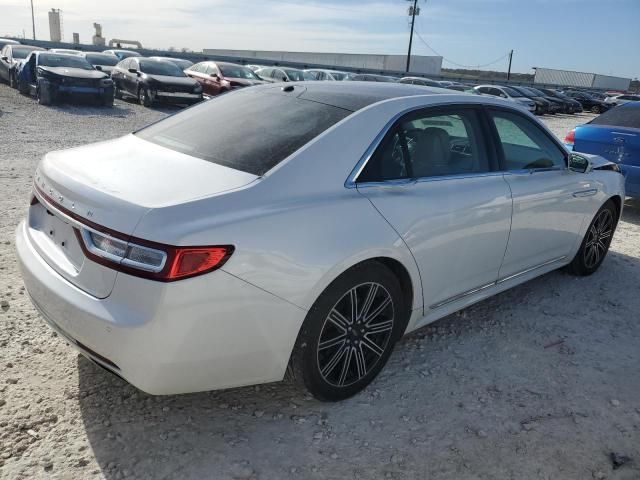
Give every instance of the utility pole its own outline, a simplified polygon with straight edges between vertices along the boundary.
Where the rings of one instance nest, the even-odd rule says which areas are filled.
[[[512,49],[509,54],[509,61],[507,78],[508,82],[510,79],[511,69],[513,53],[514,53],[514,50]]]
[[[34,11],[33,0],[31,0],[31,10],[32,22],[33,40],[36,40],[35,27],[35,22]]]
[[[407,58],[406,65],[406,72],[408,73],[410,68],[410,64],[412,44],[413,35],[415,19],[415,15],[419,15],[419,9],[417,6],[417,0],[413,0],[413,6],[409,7],[409,12],[408,12],[411,17],[411,25],[409,42]]]

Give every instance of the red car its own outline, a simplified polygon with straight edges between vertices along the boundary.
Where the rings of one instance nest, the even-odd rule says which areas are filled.
[[[202,86],[204,95],[210,96],[214,96],[237,88],[266,83],[262,80],[250,69],[241,65],[231,63],[223,62],[204,61],[193,65],[184,71],[185,74],[199,82]]]

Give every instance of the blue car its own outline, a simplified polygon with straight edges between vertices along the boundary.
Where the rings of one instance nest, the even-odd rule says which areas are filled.
[[[627,195],[633,197],[640,197],[640,102],[630,102],[607,111],[588,123],[577,127],[569,133],[565,139],[565,145],[572,151],[599,155],[610,161],[617,163],[626,179],[625,186]]]

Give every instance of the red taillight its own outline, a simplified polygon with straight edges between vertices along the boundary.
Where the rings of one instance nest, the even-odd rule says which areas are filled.
[[[575,142],[575,129],[573,129],[567,134],[564,141],[565,145],[568,145],[573,146]]]
[[[174,280],[197,275],[211,271],[221,266],[232,253],[234,247],[207,247],[205,248],[176,248],[175,253],[172,257],[166,280]]]

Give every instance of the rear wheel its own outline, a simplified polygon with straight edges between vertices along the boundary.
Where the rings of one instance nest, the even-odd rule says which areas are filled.
[[[324,401],[336,401],[350,397],[365,388],[379,373],[387,361],[397,340],[402,334],[406,325],[409,307],[404,305],[399,282],[393,273],[385,266],[375,261],[354,267],[339,277],[322,293],[309,312],[299,333],[290,364],[290,372],[296,380],[301,382],[317,398]]]
[[[575,275],[585,276],[590,275],[596,271],[602,263],[609,249],[615,229],[617,221],[617,211],[613,201],[608,200],[595,215],[586,233],[580,248],[573,260],[568,267],[568,271]]]
[[[15,77],[15,72],[11,71],[9,73],[9,86],[12,88],[17,88],[17,83]]]
[[[592,107],[591,110],[592,113],[598,114],[602,113],[602,108],[599,106],[596,105]]]
[[[122,99],[122,92],[119,87],[117,82],[114,82],[114,98],[118,99]]]

